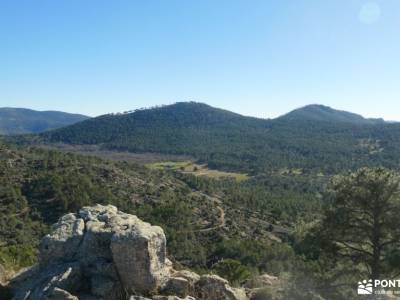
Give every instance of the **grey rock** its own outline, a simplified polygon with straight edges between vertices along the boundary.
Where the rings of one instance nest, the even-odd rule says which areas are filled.
[[[150,296],[154,300],[243,300],[247,298],[242,290],[231,288],[227,281],[217,276],[201,276],[189,271],[177,271],[173,270],[171,261],[166,258],[166,239],[163,231],[160,227],[144,222],[135,216],[118,211],[116,207],[111,205],[96,205],[82,208],[78,214],[68,214],[62,217],[54,226],[52,233],[44,237],[40,245],[39,264],[17,275],[11,282],[14,300],[45,300],[49,299],[72,300],[147,300],[140,295]]]
[[[54,287],[60,288],[72,291],[76,290],[79,288],[82,278],[82,274],[80,268],[78,264],[75,263],[73,264],[66,265],[66,270],[63,272],[52,277],[48,285],[48,289],[52,289]]]
[[[68,292],[62,289],[56,288],[54,288],[52,292],[48,295],[46,296],[46,300],[79,300],[76,296],[72,295]]]
[[[162,293],[168,295],[175,295],[181,297],[186,297],[189,293],[190,284],[188,280],[184,278],[180,277],[170,277],[167,282],[163,288]]]
[[[187,279],[190,283],[194,284],[198,281],[200,280],[200,275],[191,271],[185,270],[180,270],[178,271],[174,271],[172,275],[171,276],[175,277],[179,277]]]
[[[91,264],[95,263],[95,261],[102,260],[111,261],[112,257],[110,249],[110,241],[113,233],[111,228],[105,223],[97,220],[91,220],[86,222],[86,231],[81,244],[77,252],[78,259],[85,267]]]
[[[242,289],[236,289],[229,286],[228,281],[216,275],[203,275],[200,279],[196,284],[196,295],[199,300],[245,300],[247,299],[245,291]]]
[[[111,300],[119,300],[123,299],[123,300],[127,299],[127,294],[122,286],[119,281],[117,281],[109,277],[99,275],[95,275],[90,278],[90,289],[91,295],[98,297],[102,299]]]
[[[98,276],[104,276],[112,278],[112,279],[117,281],[119,280],[116,268],[115,267],[113,262],[109,260],[101,259],[101,258],[96,260],[92,260],[90,264],[85,264],[84,268],[83,268],[85,275],[85,276],[89,277]]]
[[[146,293],[155,290],[163,284],[168,274],[168,270],[166,264],[166,239],[163,231],[160,227],[151,225],[140,220],[136,216],[121,215],[111,221],[116,221],[119,217],[119,231],[116,227],[115,232],[111,240],[111,249],[115,265],[124,287],[130,292]]]
[[[246,288],[252,289],[253,288],[259,288],[271,286],[275,286],[280,284],[280,281],[278,277],[267,274],[262,274],[252,279],[247,281],[244,286]]]
[[[106,296],[113,291],[115,283],[113,280],[104,276],[99,275],[95,275],[90,278],[91,283],[90,288],[91,294],[95,296],[101,297],[105,297]]]
[[[107,205],[105,206],[98,204],[96,204],[96,205],[88,207],[83,207],[79,212],[79,216],[86,222],[92,220],[96,220],[100,219],[97,217],[103,218],[100,216],[102,216],[110,214],[115,214],[119,211],[118,210],[115,206],[111,205]]]
[[[52,296],[54,291],[56,288],[73,293],[81,288],[82,278],[82,274],[78,263],[68,263],[70,264],[53,265],[45,269],[35,267],[20,275],[13,279],[11,286],[14,291],[13,298],[15,300],[25,299],[34,300],[42,300]]]
[[[179,271],[174,271],[171,276],[173,278],[183,278],[187,280],[188,284],[188,294],[190,295],[194,295],[195,293],[195,285],[200,279],[200,275],[197,274],[191,271],[185,270],[181,270]]]
[[[76,254],[83,237],[83,233],[85,226],[85,222],[74,214],[70,213],[61,217],[59,221],[53,227],[54,229],[52,235],[47,235],[42,239],[39,250],[39,261],[41,266],[44,267],[51,263],[53,264],[72,260]]]

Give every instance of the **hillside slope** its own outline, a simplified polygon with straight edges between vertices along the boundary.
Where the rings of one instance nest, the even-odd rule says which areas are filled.
[[[294,211],[299,214],[310,215],[317,210],[318,203],[312,199],[314,190],[295,196],[293,191],[286,191],[276,188],[279,183],[275,182],[274,192],[266,190],[262,193],[248,183],[244,186],[230,181],[222,182],[190,176],[150,170],[141,166],[124,162],[113,162],[92,157],[35,148],[23,148],[2,144],[0,140],[0,264],[9,269],[30,265],[35,262],[36,252],[40,238],[50,230],[50,226],[61,216],[68,212],[76,212],[83,206],[99,203],[115,205],[148,221],[161,226],[165,231],[168,238],[173,260],[182,264],[199,268],[206,268],[215,262],[216,257],[224,257],[227,250],[226,239],[238,246],[242,247],[240,243],[255,238],[258,240],[240,251],[252,251],[252,247],[271,247],[263,251],[270,256],[272,251],[279,251],[280,245],[272,246],[270,242],[277,239],[273,232],[276,218],[268,215],[271,210],[275,211],[277,215],[284,211],[288,213]],[[287,219],[277,227],[278,234],[287,232],[286,223],[297,218],[293,213],[291,219]],[[295,190],[303,191],[305,186],[290,184]],[[269,211],[267,216],[262,217],[263,211]],[[259,262],[253,262],[251,267],[256,267]],[[288,195],[293,195],[290,201]],[[246,219],[250,214],[251,220]],[[249,198],[255,199],[249,202]]]
[[[316,105],[308,105],[292,111],[280,117],[280,119],[293,120],[291,121],[298,120],[323,121],[327,122],[338,123],[344,123],[365,125],[368,124],[383,124],[386,122],[382,119],[376,119],[364,118],[363,116],[353,113],[345,111],[337,110],[327,106],[315,104]]]
[[[4,107],[0,109],[0,134],[6,135],[32,133],[37,133],[69,125],[87,119],[87,116],[56,111],[38,111],[22,108],[16,108]]]
[[[301,113],[298,111],[281,118],[269,120],[247,117],[199,103],[190,102],[137,111],[128,114],[114,115],[106,115],[56,130],[44,133],[39,136],[39,142],[77,144],[96,144],[108,149],[136,152],[153,152],[191,155],[204,162],[208,163],[210,167],[244,171],[254,173],[278,171],[289,168],[333,174],[339,171],[364,166],[383,165],[389,167],[398,168],[400,160],[400,124],[366,121],[360,123],[360,116],[355,115],[354,122],[349,122],[353,114],[329,110],[321,112],[307,109]],[[336,116],[328,121],[323,117],[327,114]]]

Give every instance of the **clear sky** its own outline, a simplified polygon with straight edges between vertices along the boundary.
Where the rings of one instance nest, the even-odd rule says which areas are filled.
[[[187,100],[202,102],[247,115],[263,117],[274,117],[306,104],[319,103],[359,113],[369,117],[383,117],[390,120],[400,120],[400,0],[369,1],[359,0],[281,0],[277,1],[193,0],[159,0],[106,0],[0,0],[0,106],[25,107],[41,110],[58,110],[95,115]]]

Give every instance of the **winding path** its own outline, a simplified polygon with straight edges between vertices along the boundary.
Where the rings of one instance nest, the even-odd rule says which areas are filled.
[[[225,214],[225,210],[221,207],[222,203],[221,199],[217,198],[218,197],[208,195],[200,191],[194,190],[193,193],[205,198],[211,202],[215,203],[218,206],[216,207],[219,211],[220,215],[218,219],[218,224],[214,226],[202,229],[196,230],[193,232],[207,232],[221,228],[225,226],[226,225]]]

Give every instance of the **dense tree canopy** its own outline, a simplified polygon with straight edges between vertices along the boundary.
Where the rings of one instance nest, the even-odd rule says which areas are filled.
[[[346,169],[355,169],[365,166],[384,166],[392,168],[398,168],[400,157],[397,150],[400,146],[400,125],[364,119],[359,116],[344,112],[323,109],[311,110],[304,109],[277,119],[269,120],[246,117],[199,103],[190,102],[136,111],[131,113],[114,115],[106,115],[84,121],[77,124],[49,132],[33,139],[39,142],[100,145],[104,148],[123,151],[140,152],[153,152],[190,155],[207,163],[212,168],[220,168],[234,170],[242,170],[254,174],[277,171],[284,169],[299,169],[303,172],[322,172],[326,174],[335,174]]]
[[[347,258],[357,264],[362,264],[365,268],[365,278],[380,279],[382,275],[386,278],[391,278],[400,272],[400,177],[392,172],[381,168],[373,169],[364,168],[348,176],[335,178],[332,185],[333,202],[323,221],[324,232],[330,240],[334,250],[339,257]]]
[[[367,278],[376,279],[387,279],[396,278],[400,273],[400,218],[400,176],[392,171],[381,168],[363,168],[349,175],[334,177],[327,192],[324,213],[321,219],[307,229],[304,236],[294,243],[296,251],[304,255],[308,264],[304,266],[304,272],[310,274],[316,290],[329,299],[346,299],[355,297],[356,285],[359,280]],[[298,278],[299,282],[304,282],[302,278]]]
[[[291,299],[352,299],[355,295],[354,285],[361,278],[393,277],[400,271],[399,180],[397,173],[400,163],[400,126],[319,107],[308,110],[301,110],[274,120],[250,118],[197,103],[178,103],[174,105],[116,115],[106,115],[38,136],[12,138],[20,146],[0,145],[0,264],[17,268],[33,264],[38,240],[62,214],[95,203],[110,203],[149,222],[163,227],[168,239],[169,256],[174,262],[201,272],[206,269],[227,277],[237,285],[263,272],[285,278],[287,286],[285,298]],[[113,162],[99,158],[43,149],[32,145],[58,142],[70,144],[92,144],[95,148],[139,152],[157,152],[188,155],[198,166],[203,164],[210,168],[233,170],[248,174],[247,179],[239,182],[231,178],[217,179],[178,169],[154,170],[125,161]],[[342,176],[361,167],[365,167],[350,175]],[[315,111],[323,113],[316,117]]]

